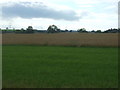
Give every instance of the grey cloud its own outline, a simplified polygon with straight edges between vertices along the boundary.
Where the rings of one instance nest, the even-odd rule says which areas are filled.
[[[72,10],[61,10],[59,11],[44,5],[41,3],[37,4],[39,3],[34,4],[36,3],[33,4],[28,2],[24,3],[26,2],[22,3],[15,3],[14,5],[7,7],[9,6],[3,6],[2,9],[2,14],[4,18],[7,17],[12,18],[17,17],[26,18],[30,19],[28,18],[47,18],[59,20],[60,19],[67,20],[71,21],[78,20],[81,18],[75,15],[77,14]],[[32,6],[33,5],[35,6]]]

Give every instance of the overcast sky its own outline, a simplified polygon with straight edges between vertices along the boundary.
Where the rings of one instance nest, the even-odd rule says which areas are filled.
[[[118,26],[118,1],[120,0],[0,0],[0,23],[0,28],[12,27],[13,28],[22,28],[26,29],[27,27],[32,25],[34,29],[47,29],[49,25],[56,25],[61,29],[77,30],[77,29],[81,28],[85,28],[88,30],[105,30],[111,28],[117,28]]]

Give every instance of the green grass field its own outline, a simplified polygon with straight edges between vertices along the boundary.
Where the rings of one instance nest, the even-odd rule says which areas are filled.
[[[117,64],[118,56],[117,48],[113,48],[92,47],[73,47],[45,46],[34,46],[12,45],[7,45],[2,47],[3,61],[3,88],[117,88],[118,82],[118,68]]]

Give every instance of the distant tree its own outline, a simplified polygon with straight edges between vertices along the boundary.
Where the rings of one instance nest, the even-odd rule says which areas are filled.
[[[25,32],[24,28],[21,28],[21,32]]]
[[[101,33],[102,31],[101,30],[97,30],[96,33]]]
[[[50,25],[47,30],[48,33],[53,33],[60,32],[60,29],[55,25]]]
[[[33,27],[32,26],[28,26],[27,31],[29,33],[33,33]]]
[[[87,32],[85,28],[81,28],[81,29],[76,30],[79,32]]]
[[[95,33],[95,31],[93,30],[90,32]]]
[[[65,28],[65,32],[68,32],[67,28],[66,30]]]
[[[29,30],[29,31],[33,30],[33,27],[32,26],[28,26],[27,30]]]
[[[21,28],[22,32],[24,29],[25,28]]]
[[[69,32],[73,32],[71,29]]]
[[[110,28],[112,29],[105,30],[104,33],[116,33],[120,32],[120,31],[119,27],[118,29],[113,28],[115,29]]]

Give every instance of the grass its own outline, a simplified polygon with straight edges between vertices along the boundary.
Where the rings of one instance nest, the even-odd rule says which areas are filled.
[[[39,46],[13,45],[6,45],[2,47],[3,49],[3,88],[54,88],[117,88],[118,82],[118,65],[117,67],[118,62],[117,61],[118,57],[117,48],[111,48],[87,47],[63,47],[55,46],[57,47],[49,46]]]

